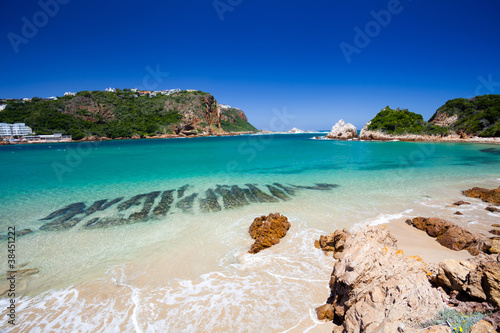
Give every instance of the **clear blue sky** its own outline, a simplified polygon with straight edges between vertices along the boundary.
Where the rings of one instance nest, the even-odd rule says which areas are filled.
[[[328,129],[341,118],[360,127],[385,106],[407,108],[428,118],[448,99],[500,92],[500,0],[471,0],[445,1],[415,0],[388,1],[348,0],[271,1],[253,0],[220,0],[218,13],[213,0],[153,1],[131,1],[61,0],[57,12],[45,15],[39,1],[2,1],[0,70],[0,97],[7,98],[62,96],[66,91],[101,90],[109,86],[123,88],[157,84],[156,89],[198,89],[212,93],[219,102],[241,108],[257,128],[269,128],[274,108],[296,116],[285,127],[306,129]],[[371,36],[368,45],[365,40],[359,39],[357,53],[351,53],[349,64],[340,46],[343,42],[355,48],[355,26],[365,33],[367,25]],[[377,23],[371,13],[389,9],[390,22]],[[152,79],[148,70],[156,67],[170,75]],[[34,33],[25,26],[26,22],[39,24]],[[490,75],[493,83],[485,86],[478,77],[487,81]]]

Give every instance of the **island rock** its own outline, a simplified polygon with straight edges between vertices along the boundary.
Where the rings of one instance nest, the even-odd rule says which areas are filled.
[[[346,140],[350,139],[357,138],[357,130],[355,126],[349,123],[346,124],[343,120],[344,119],[340,119],[332,128],[332,129],[329,134],[326,135],[326,138],[331,139],[335,139]]]

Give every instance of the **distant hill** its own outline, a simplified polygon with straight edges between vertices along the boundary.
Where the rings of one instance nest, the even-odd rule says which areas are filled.
[[[0,112],[0,122],[11,123],[22,122],[29,126],[38,134],[51,134],[55,132],[72,135],[76,140],[92,136],[115,138],[142,137],[169,134],[185,136],[220,134],[225,132],[248,131],[258,131],[248,121],[243,111],[233,108],[222,108],[211,94],[199,91],[183,91],[169,95],[163,95],[151,96],[147,94],[142,95],[129,89],[116,89],[116,92],[100,91],[82,91],[73,96],[60,97],[56,100],[49,100],[34,97],[31,101],[14,100],[8,101],[4,110]]]
[[[364,130],[377,131],[387,134],[394,135],[419,134],[417,135],[443,135],[448,133],[447,129],[424,121],[422,115],[411,112],[406,109],[392,109],[388,106],[386,106],[365,126]]]
[[[500,95],[482,95],[469,99],[459,98],[447,101],[443,106],[442,105],[428,121],[432,123],[441,126],[447,127],[457,132],[462,131],[469,135],[475,135],[485,137],[496,137],[500,136]]]

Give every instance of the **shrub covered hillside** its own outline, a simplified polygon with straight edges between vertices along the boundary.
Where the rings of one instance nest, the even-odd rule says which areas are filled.
[[[429,121],[437,125],[446,126],[455,131],[462,131],[470,135],[476,135],[484,137],[496,137],[500,136],[500,95],[483,95],[468,99],[460,98],[447,101],[444,105],[439,108]]]
[[[367,129],[371,131],[379,131],[387,134],[396,135],[412,134],[433,135],[444,135],[448,133],[447,129],[424,121],[421,115],[411,112],[406,109],[391,109],[388,105],[376,115],[367,126]]]
[[[7,105],[5,109],[0,112],[0,122],[11,123],[22,122],[29,126],[38,134],[51,134],[55,132],[72,135],[75,140],[90,136],[107,137],[111,138],[139,136],[141,137],[168,134],[190,135],[222,133],[226,131],[257,131],[249,122],[242,110],[235,111],[219,108],[218,103],[212,95],[201,91],[183,91],[169,95],[162,95],[152,96],[148,94],[141,96],[128,89],[121,90],[117,88],[116,92],[94,91],[85,91],[79,92],[74,96],[65,96],[53,101],[34,97],[31,101],[14,100],[6,101]]]

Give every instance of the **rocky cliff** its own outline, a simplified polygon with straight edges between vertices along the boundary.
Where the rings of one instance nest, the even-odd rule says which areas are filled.
[[[199,91],[183,91],[169,95],[158,94],[154,96],[150,94],[141,95],[128,89],[121,90],[117,88],[116,92],[92,91],[82,91],[73,96],[65,96],[52,101],[34,97],[30,103],[19,100],[9,101],[6,108],[0,114],[0,121],[9,123],[24,122],[39,134],[52,134],[54,131],[72,135],[74,139],[80,139],[86,137],[139,137],[163,135],[173,135],[188,136],[222,134],[228,132],[257,131],[249,122],[244,112],[238,109],[219,108],[219,104],[213,95]]]

